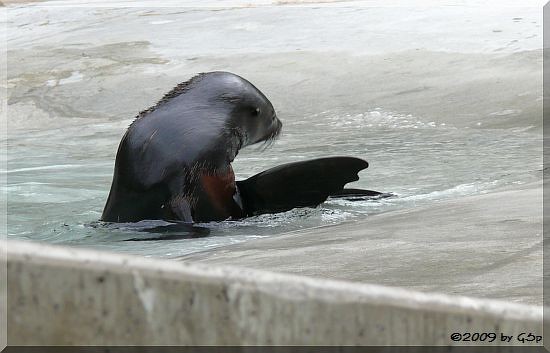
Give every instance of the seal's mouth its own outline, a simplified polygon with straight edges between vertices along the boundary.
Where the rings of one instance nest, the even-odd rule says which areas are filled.
[[[280,120],[278,119],[276,115],[274,115],[272,119],[272,125],[270,129],[266,135],[262,140],[263,140],[267,142],[275,140],[280,135],[282,128],[282,124]]]
[[[272,123],[271,127],[268,131],[265,136],[261,138],[258,142],[263,142],[262,149],[263,150],[264,150],[270,147],[280,135],[282,128],[282,122],[278,119],[276,115],[274,115],[272,119]]]
[[[282,129],[282,124],[280,120],[274,114],[273,119],[274,130],[273,128],[272,131],[269,135],[267,139],[269,140],[273,140],[277,138],[280,134]]]

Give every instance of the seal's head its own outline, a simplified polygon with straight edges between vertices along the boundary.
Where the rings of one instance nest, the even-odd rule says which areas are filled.
[[[220,117],[225,126],[238,134],[241,140],[241,147],[247,146],[260,142],[268,141],[278,136],[282,127],[282,123],[277,117],[272,104],[263,93],[247,80],[235,74],[227,72],[209,72],[200,74],[191,80],[192,89],[185,93],[192,97],[194,104],[203,104],[207,106],[224,108],[219,111],[230,111],[230,119]]]
[[[142,179],[146,179],[148,184],[161,180],[164,174],[181,169],[183,167],[192,168],[196,165],[201,165],[206,169],[225,171],[228,164],[232,162],[241,148],[260,142],[269,142],[279,135],[282,125],[276,114],[272,105],[265,95],[247,80],[235,74],[227,72],[208,72],[199,74],[189,80],[179,84],[170,91],[154,106],[140,113],[127,132],[124,143],[132,157],[132,174],[139,174],[145,167],[155,170],[146,173]]]

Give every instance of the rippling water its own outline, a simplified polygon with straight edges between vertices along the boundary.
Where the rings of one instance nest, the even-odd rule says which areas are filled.
[[[107,249],[151,256],[174,257],[200,250],[301,229],[356,220],[390,210],[429,204],[433,201],[488,192],[501,187],[539,180],[542,167],[541,142],[540,14],[537,8],[502,9],[489,16],[489,10],[466,7],[459,17],[449,8],[406,9],[338,7],[295,8],[281,6],[238,9],[125,9],[81,9],[28,5],[9,9],[8,56],[9,129],[8,134],[8,230],[11,237]],[[238,180],[279,164],[330,155],[347,155],[365,158],[371,165],[353,186],[394,193],[394,198],[366,201],[331,200],[316,209],[301,209],[243,220],[199,225],[210,230],[209,237],[158,241],[124,241],[152,235],[136,231],[144,225],[127,225],[113,229],[97,223],[108,194],[117,144],[135,114],[155,102],[166,90],[197,72],[220,69],[236,72],[255,83],[271,99],[284,125],[283,134],[270,149],[246,148],[233,164]],[[404,16],[388,21],[396,11]],[[452,28],[443,27],[452,16]]]

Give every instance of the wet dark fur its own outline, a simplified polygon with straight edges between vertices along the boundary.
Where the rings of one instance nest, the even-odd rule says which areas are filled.
[[[171,90],[167,93],[154,105],[142,111],[136,116],[135,120],[136,120],[152,112],[156,109],[163,104],[168,102],[172,98],[184,93],[190,89],[193,84],[201,80],[205,75],[205,73],[199,73],[187,81],[181,83],[177,85]]]

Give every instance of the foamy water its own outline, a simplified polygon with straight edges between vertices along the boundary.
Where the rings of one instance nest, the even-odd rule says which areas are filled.
[[[13,237],[141,254],[147,256],[176,257],[192,252],[296,230],[357,220],[390,210],[427,205],[434,201],[478,194],[540,179],[542,166],[541,125],[541,11],[535,7],[367,7],[353,3],[342,6],[265,6],[229,9],[140,7],[109,9],[101,8],[51,7],[44,3],[9,9],[8,54],[9,125],[7,183],[9,236]],[[266,151],[254,147],[242,150],[233,166],[238,178],[245,178],[278,164],[330,155],[348,155],[368,159],[370,166],[352,186],[394,193],[394,198],[365,201],[330,200],[317,209],[301,209],[273,215],[264,215],[237,222],[226,222],[197,225],[209,233],[207,237],[158,241],[124,241],[157,235],[138,231],[153,225],[145,224],[105,227],[97,223],[110,188],[115,154],[119,140],[136,113],[152,104],[174,85],[199,71],[224,70],[236,72],[255,83],[272,101],[284,125],[282,137]],[[345,234],[344,225],[337,230]]]

